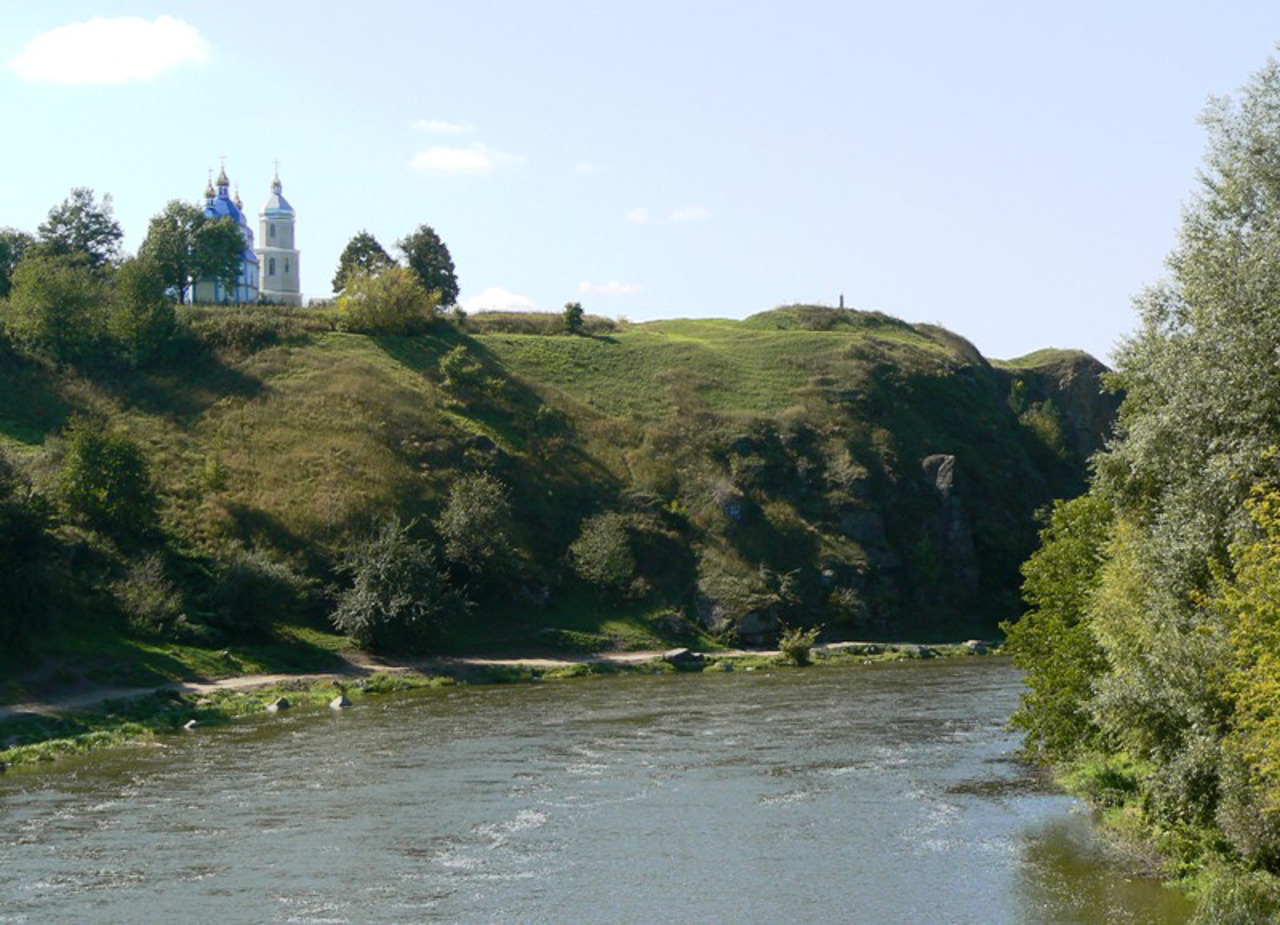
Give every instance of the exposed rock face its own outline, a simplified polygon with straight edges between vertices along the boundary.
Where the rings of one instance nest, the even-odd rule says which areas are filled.
[[[1103,447],[1110,435],[1123,395],[1104,391],[1102,379],[1108,368],[1093,357],[1083,353],[1067,353],[1034,368],[1015,370],[1010,374],[1025,384],[1029,401],[1050,401],[1063,416],[1068,446],[1078,459],[1084,460]]]
[[[921,461],[923,474],[937,496],[938,507],[930,517],[927,525],[929,533],[951,578],[961,590],[970,593],[977,592],[980,578],[980,571],[971,524],[962,503],[961,494],[957,485],[956,458],[948,454],[934,454]]]

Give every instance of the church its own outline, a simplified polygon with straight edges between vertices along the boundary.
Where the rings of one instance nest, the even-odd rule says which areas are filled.
[[[209,304],[256,304],[261,302],[300,306],[302,302],[299,268],[299,254],[295,240],[296,213],[284,196],[278,170],[271,186],[271,194],[259,214],[259,239],[262,245],[255,248],[255,235],[245,214],[238,189],[233,199],[230,193],[230,182],[223,166],[215,182],[211,180],[205,192],[205,217],[212,219],[230,219],[239,226],[245,241],[239,276],[234,287],[228,287],[222,280],[198,279],[192,290],[192,302]]]

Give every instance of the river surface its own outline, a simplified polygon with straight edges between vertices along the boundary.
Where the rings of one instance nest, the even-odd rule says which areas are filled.
[[[343,713],[293,712],[171,738],[158,747],[122,749],[0,777],[0,922],[63,923],[667,922],[852,923],[1180,923],[1190,911],[1181,896],[1129,871],[1095,839],[1088,814],[1069,798],[1045,791],[1013,757],[1017,740],[1003,725],[1016,703],[1021,675],[1004,659],[988,658],[792,671],[640,677],[426,691],[367,699]]]

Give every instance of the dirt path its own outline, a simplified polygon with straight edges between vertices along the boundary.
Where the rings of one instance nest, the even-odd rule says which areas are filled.
[[[492,658],[437,657],[414,661],[390,661],[362,653],[341,653],[346,666],[334,672],[299,674],[250,674],[208,681],[176,681],[149,687],[122,687],[77,685],[36,700],[0,706],[0,720],[22,715],[52,715],[96,706],[110,700],[130,700],[168,691],[199,696],[217,692],[250,690],[298,680],[317,682],[356,679],[380,672],[432,671],[452,667],[521,667],[551,669],[582,663],[636,664],[662,657],[664,650],[603,654],[571,659],[529,657],[500,659]],[[717,651],[717,656],[772,655],[776,652]]]

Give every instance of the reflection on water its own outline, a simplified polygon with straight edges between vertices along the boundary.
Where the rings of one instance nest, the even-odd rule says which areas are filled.
[[[1017,699],[1019,674],[1002,659],[972,659],[844,669],[634,678],[423,692],[373,700],[345,713],[285,714],[69,764],[50,774],[21,772],[0,780],[0,922],[368,922],[626,922],[677,921],[941,923],[1173,923],[1187,920],[1182,897],[1125,871],[1093,839],[1088,819],[1067,798],[1047,792],[1012,756],[1017,741],[1003,726]]]

